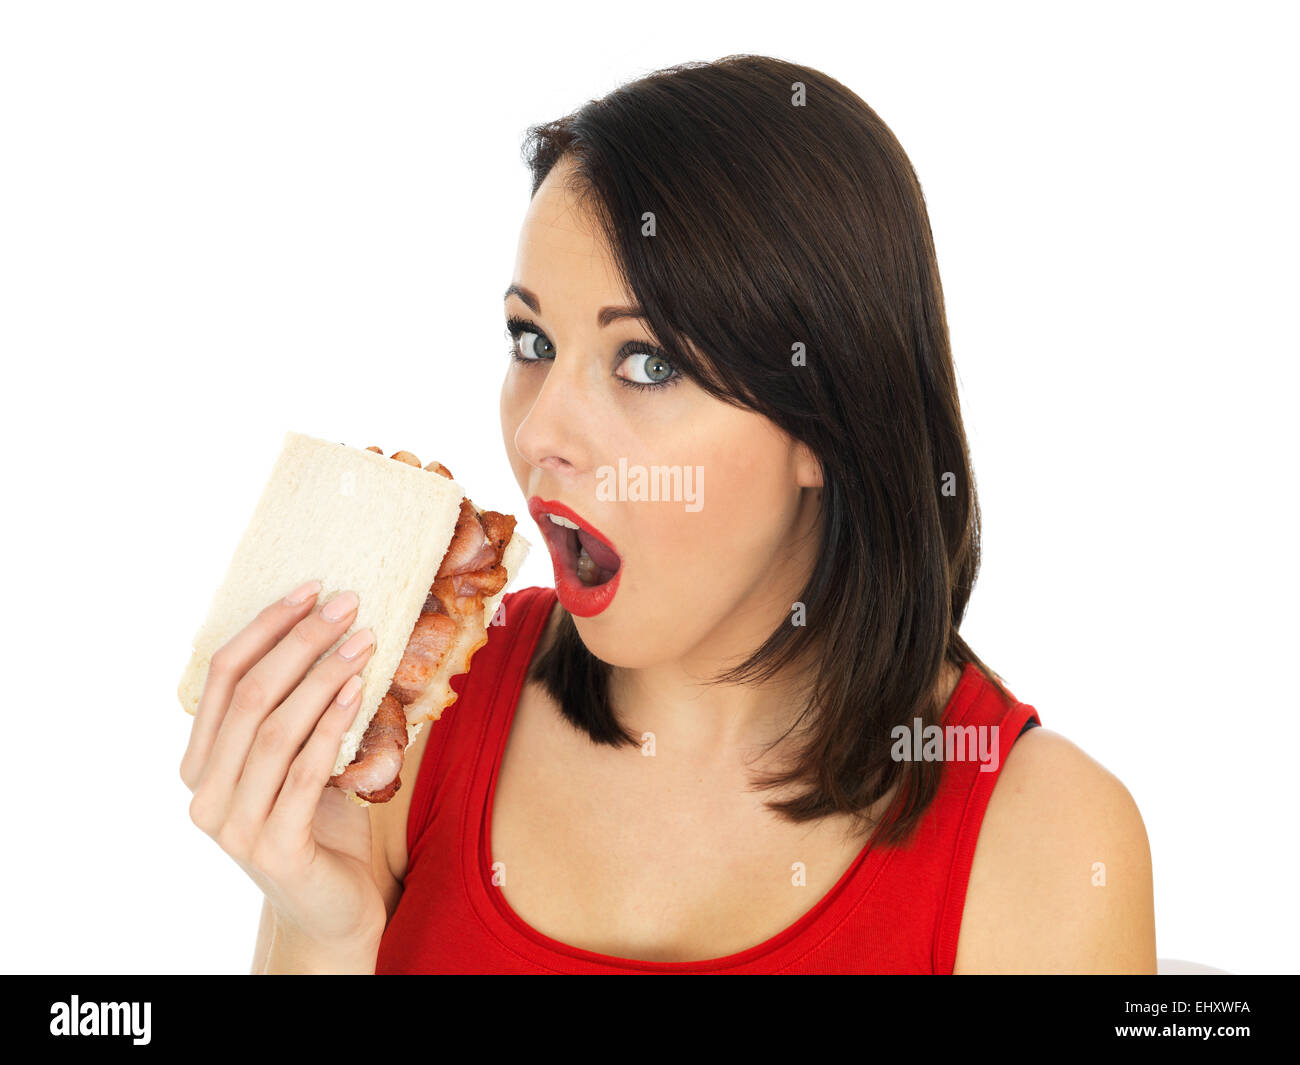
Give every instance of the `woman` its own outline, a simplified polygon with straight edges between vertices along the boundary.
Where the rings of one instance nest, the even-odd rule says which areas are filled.
[[[916,176],[895,137],[857,96],[816,70],[758,56],[660,70],[529,134],[533,192],[505,305],[511,343],[500,408],[507,457],[555,561],[557,588],[514,591],[455,704],[409,749],[398,798],[365,811],[313,790],[326,776],[349,714],[324,706],[348,677],[337,672],[283,733],[282,773],[195,791],[205,824],[267,892],[254,971],[773,972],[1155,972],[1150,856],[1141,817],[1125,786],[1013,697],[957,634],[978,566],[978,515],[928,218]],[[312,600],[274,605],[231,643],[218,700],[296,630],[308,650],[257,689],[287,694],[351,619],[325,623]],[[285,779],[296,782],[291,814],[257,820]],[[188,752],[190,778],[201,780],[202,749]],[[264,720],[289,715],[269,697]],[[261,779],[262,802],[240,798]]]

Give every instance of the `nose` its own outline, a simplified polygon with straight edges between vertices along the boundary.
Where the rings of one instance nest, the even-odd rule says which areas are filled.
[[[542,381],[525,416],[519,424],[514,435],[514,444],[519,455],[533,467],[549,472],[565,475],[579,474],[591,464],[591,403],[582,398],[579,383],[567,376],[557,360],[542,374]]]

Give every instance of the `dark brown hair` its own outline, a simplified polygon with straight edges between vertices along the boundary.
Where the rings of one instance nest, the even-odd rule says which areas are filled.
[[[812,661],[811,697],[798,719],[797,754],[787,771],[756,779],[755,788],[802,785],[796,797],[767,806],[796,823],[849,812],[883,844],[907,840],[938,790],[943,762],[893,760],[891,728],[941,723],[944,707],[934,698],[943,662],[975,664],[1009,702],[1011,696],[957,634],[979,566],[979,508],[960,411],[932,233],[919,181],[902,147],[874,111],[845,86],[817,70],[770,57],[734,54],[714,62],[678,64],[631,82],[559,120],[529,128],[524,145],[534,193],[561,157],[576,163],[569,190],[596,213],[623,276],[671,364],[717,398],[760,413],[811,449],[823,470],[818,561],[800,597],[807,624],[782,623],[746,661],[713,679],[720,683],[759,682]],[[608,694],[609,665],[590,654],[566,611],[554,640],[531,670],[574,724],[599,744],[638,744],[616,719]],[[876,827],[865,813],[897,783],[899,790]],[[645,211],[654,213],[654,239],[641,235]],[[805,363],[791,357],[802,343]]]

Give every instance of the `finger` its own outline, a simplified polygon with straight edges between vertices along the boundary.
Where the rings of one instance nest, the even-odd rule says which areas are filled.
[[[252,833],[260,832],[273,807],[293,759],[347,681],[360,672],[374,651],[373,633],[365,628],[353,636],[315,667],[283,703],[267,717],[257,732],[232,797],[228,818]]]
[[[323,716],[286,773],[282,787],[264,827],[263,838],[274,853],[308,862],[314,843],[311,828],[317,807],[330,778],[343,737],[355,720],[359,708],[360,676],[348,681]]]
[[[181,777],[192,790],[202,773],[237,681],[312,609],[320,590],[320,581],[311,581],[264,608],[254,619],[216,652],[211,661],[181,766]]]
[[[231,797],[242,772],[258,728],[303,678],[314,663],[346,629],[355,615],[358,603],[356,593],[344,592],[303,618],[235,684],[229,705],[212,746],[210,756],[200,775],[199,784],[207,793],[203,804],[209,818],[223,820],[229,809]]]

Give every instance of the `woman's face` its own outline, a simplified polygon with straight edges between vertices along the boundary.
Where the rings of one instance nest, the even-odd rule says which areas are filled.
[[[571,165],[562,159],[535,194],[523,223],[511,286],[504,315],[527,322],[511,344],[522,361],[509,360],[499,403],[504,440],[515,475],[555,562],[557,589],[590,652],[613,665],[634,668],[681,660],[715,668],[718,655],[748,655],[788,613],[815,560],[820,469],[810,454],[764,417],[718,401],[653,353],[655,340],[640,317],[600,315],[603,308],[624,308],[636,302],[622,284],[597,223],[562,186]],[[581,570],[598,586],[585,584],[573,566],[581,539],[543,516],[540,501],[561,503],[617,550],[616,560],[594,548]]]

